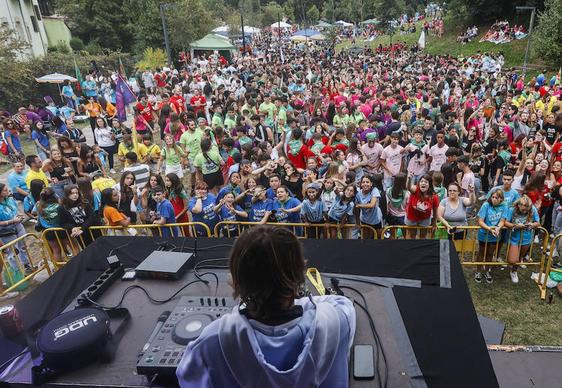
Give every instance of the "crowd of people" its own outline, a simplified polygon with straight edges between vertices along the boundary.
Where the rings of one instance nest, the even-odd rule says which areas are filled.
[[[480,42],[488,41],[497,44],[502,44],[510,42],[516,39],[524,39],[527,35],[526,29],[523,25],[519,25],[510,26],[508,21],[496,21],[490,28],[486,34],[480,39]]]
[[[326,42],[304,51],[285,47],[283,52],[273,45],[273,37],[265,35],[254,41],[254,55],[235,56],[228,61],[213,52],[196,58],[179,70],[171,66],[135,74],[140,89],[132,121],[119,122],[110,102],[101,95],[98,83],[85,104],[93,137],[76,127],[72,117],[42,117],[37,107],[22,108],[14,116],[5,112],[0,128],[13,168],[6,183],[0,183],[0,240],[5,244],[26,232],[23,223],[31,219],[38,231],[60,226],[87,245],[93,239],[86,228],[93,225],[130,226],[134,224],[169,224],[194,221],[206,224],[212,232],[220,221],[234,221],[323,224],[311,238],[358,238],[362,224],[368,237],[381,237],[384,225],[443,226],[452,238],[459,238],[458,228],[468,224],[471,217],[480,228],[480,260],[492,260],[496,245],[510,242],[506,258],[513,264],[524,259],[534,236],[533,229],[541,224],[551,234],[562,229],[562,209],[559,204],[562,179],[562,112],[560,108],[560,79],[541,77],[525,79],[515,71],[502,68],[502,58],[485,54],[459,59],[448,56],[432,56],[406,48],[351,56],[345,51],[336,54]],[[64,257],[64,234],[52,232],[45,235],[56,258]],[[19,136],[34,140],[37,152],[24,155]],[[490,267],[477,269],[475,280],[492,282]],[[163,236],[189,232],[177,227],[162,229]],[[234,236],[237,228],[229,224],[219,231]],[[510,270],[512,281],[517,282],[517,265]],[[406,229],[406,238],[415,238],[415,232]],[[297,235],[308,232],[296,227]],[[492,58],[498,66],[487,66]],[[24,243],[17,247],[25,253]],[[31,270],[31,262],[23,262]]]

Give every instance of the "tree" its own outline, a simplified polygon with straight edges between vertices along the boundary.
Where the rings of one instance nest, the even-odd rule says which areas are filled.
[[[538,21],[538,25],[534,39],[536,42],[536,52],[545,59],[554,64],[558,64],[562,63],[562,0],[545,0],[545,10],[539,14]]]
[[[161,2],[158,0],[127,0],[127,4],[124,11],[129,16],[128,25],[128,29],[132,31],[133,39],[133,43],[132,48],[134,52],[141,52],[150,47],[162,47],[164,44],[163,32],[159,6]]]
[[[175,7],[167,10],[166,13],[169,31],[170,44],[172,48],[179,49],[183,49],[189,46],[189,44],[203,37],[210,32],[216,27],[217,21],[213,19],[211,14],[201,0],[180,0]]]
[[[143,70],[161,68],[166,64],[167,60],[167,56],[165,52],[160,48],[155,49],[151,48],[148,48],[144,50],[142,59],[136,64],[138,69]]]
[[[380,20],[387,21],[396,19],[403,13],[405,9],[405,5],[404,0],[375,0],[374,5],[375,14]]]
[[[67,16],[67,23],[72,33],[80,38],[86,43],[93,41],[103,42],[104,47],[114,50],[122,50],[127,51],[131,49],[133,42],[133,35],[130,30],[129,15],[125,12],[125,8],[128,3],[127,0],[74,0],[72,1],[60,0],[57,3],[57,8],[61,14]]]
[[[25,51],[30,47],[27,43],[19,39],[15,31],[5,26],[0,26],[0,67],[4,75],[0,79],[0,108],[8,108],[16,106],[24,102],[29,90],[26,80],[30,77],[31,72],[25,60]]]
[[[274,23],[278,21],[278,14],[281,18],[284,16],[283,9],[279,4],[271,0],[266,6],[262,7],[262,18],[261,22],[262,26],[269,26]]]
[[[317,23],[320,18],[320,13],[316,5],[311,5],[307,11],[306,15],[309,23],[313,24]]]

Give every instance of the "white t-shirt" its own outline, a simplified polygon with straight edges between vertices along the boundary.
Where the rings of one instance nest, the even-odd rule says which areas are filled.
[[[446,161],[446,156],[445,154],[449,148],[446,144],[440,147],[436,144],[430,148],[426,152],[428,156],[433,157],[430,166],[430,171],[440,171],[442,166]]]
[[[383,149],[383,151],[380,157],[381,160],[385,160],[388,171],[385,168],[384,173],[385,178],[389,178],[399,174],[402,160],[402,154],[401,152],[403,148],[402,146],[398,145],[394,148],[390,145]]]

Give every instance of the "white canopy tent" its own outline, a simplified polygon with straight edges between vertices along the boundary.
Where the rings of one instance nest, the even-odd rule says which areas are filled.
[[[269,26],[273,29],[278,29],[276,28],[285,29],[291,29],[292,27],[293,26],[285,22],[281,21],[279,22],[274,23]]]
[[[335,24],[341,26],[346,27],[350,27],[354,25],[351,23],[346,22],[342,20],[339,20],[335,22]]]

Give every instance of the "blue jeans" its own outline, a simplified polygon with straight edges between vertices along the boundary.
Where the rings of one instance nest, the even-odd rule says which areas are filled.
[[[23,240],[21,240],[15,244],[15,248],[19,251],[18,255],[22,265],[30,264],[29,259],[27,253],[27,249]],[[22,236],[26,233],[25,229],[21,223],[15,225],[16,227],[16,233],[12,235],[8,236],[0,237],[0,240],[5,244],[9,243],[17,238]],[[7,248],[9,249],[4,250],[5,254],[9,263],[12,268],[18,268],[18,264],[12,248]]]

